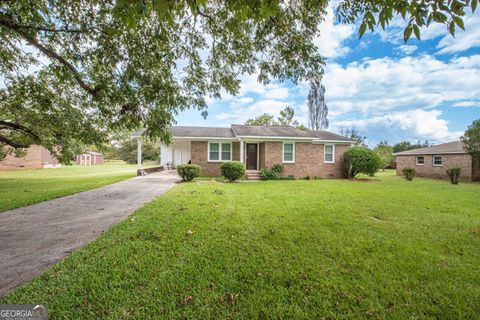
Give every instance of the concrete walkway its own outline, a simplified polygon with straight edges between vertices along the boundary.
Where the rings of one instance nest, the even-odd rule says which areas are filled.
[[[99,236],[101,232],[123,219],[172,187],[179,178],[174,171],[163,171],[113,184],[72,195],[0,213],[0,297],[4,296],[10,290],[39,275],[73,251],[84,246]]]

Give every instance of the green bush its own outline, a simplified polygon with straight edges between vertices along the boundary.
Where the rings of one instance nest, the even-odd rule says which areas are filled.
[[[410,181],[412,181],[416,173],[416,170],[413,168],[407,167],[403,169],[402,172],[407,180]]]
[[[280,180],[295,180],[295,177],[291,175],[287,176],[278,176],[277,179]]]
[[[284,168],[283,164],[279,163],[272,165],[271,169],[265,168],[261,169],[260,176],[265,180],[292,180],[290,179],[294,177],[287,177],[286,179],[282,179],[285,177],[281,177],[280,174],[283,170]]]
[[[381,161],[379,157],[376,153],[369,149],[364,147],[352,147],[347,150],[344,155],[344,167],[345,173],[348,178],[355,178],[358,174],[362,173],[367,175],[372,176],[380,169],[381,165]]]
[[[279,163],[272,165],[271,171],[277,174],[277,175],[281,173],[281,171],[282,173],[284,168],[283,164]]]
[[[449,177],[452,184],[458,184],[461,171],[462,168],[457,166],[453,166],[446,169],[446,171]]]
[[[245,174],[246,169],[244,164],[238,161],[230,161],[222,163],[220,167],[222,175],[226,178],[231,182],[233,182],[238,179],[242,178]]]
[[[199,176],[200,174],[200,166],[195,164],[182,164],[177,166],[177,173],[179,174],[183,181],[190,181]]]
[[[261,177],[265,180],[278,180],[279,178],[278,174],[272,170],[270,170],[266,168],[262,168],[260,174]]]

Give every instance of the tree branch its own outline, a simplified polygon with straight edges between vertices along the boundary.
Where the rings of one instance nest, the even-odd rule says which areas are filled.
[[[0,142],[2,142],[14,148],[28,148],[30,145],[27,144],[17,143],[10,139],[1,135],[0,136]]]
[[[94,29],[80,29],[58,28],[50,28],[41,26],[37,26],[21,24],[15,22],[11,20],[0,17],[0,24],[6,26],[10,29],[14,30],[23,29],[30,29],[38,31],[57,33],[86,33]]]
[[[13,130],[20,131],[28,134],[37,139],[39,139],[38,135],[35,133],[30,129],[16,123],[8,122],[9,121],[0,120],[0,125],[4,126],[4,128],[9,128],[7,129]],[[0,128],[0,129],[4,129],[2,128]]]
[[[85,82],[82,77],[79,71],[68,61],[53,50],[44,46],[38,41],[36,37],[32,35],[28,32],[21,28],[12,27],[11,23],[4,19],[0,19],[0,25],[4,27],[17,33],[18,34],[31,45],[35,47],[51,59],[55,60],[64,65],[67,69],[71,71],[74,77],[77,82],[82,88],[93,96],[97,96],[96,95],[100,89],[99,87],[93,87]]]

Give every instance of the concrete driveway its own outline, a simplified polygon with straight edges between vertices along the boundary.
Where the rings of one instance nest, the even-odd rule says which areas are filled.
[[[0,297],[4,296],[8,291],[39,275],[73,251],[83,246],[98,237],[100,233],[116,223],[124,219],[133,212],[174,186],[179,179],[175,172],[163,171],[113,184],[99,188],[21,208],[0,213]]]

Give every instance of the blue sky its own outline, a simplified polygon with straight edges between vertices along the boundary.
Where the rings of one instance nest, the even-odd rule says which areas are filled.
[[[341,128],[354,127],[367,137],[368,144],[372,146],[385,139],[391,144],[404,140],[412,141],[425,140],[435,143],[457,140],[473,120],[480,118],[480,14],[468,15],[465,20],[466,32],[459,30],[454,38],[448,35],[444,25],[433,25],[422,32],[422,41],[410,40],[407,44],[403,44],[403,29],[405,22],[400,18],[396,18],[387,30],[366,34],[360,41],[357,36],[358,26],[334,23],[332,6],[329,6],[329,13],[321,27],[321,35],[315,41],[320,51],[327,59],[323,82],[326,88],[326,101],[329,108],[330,131],[339,132]],[[237,96],[224,95],[221,100],[209,100],[208,117],[204,120],[198,110],[190,110],[182,113],[177,117],[178,125],[213,126],[228,126],[232,123],[242,123],[246,120],[266,112],[276,115],[287,105],[295,107],[297,120],[307,125],[307,107],[308,83],[297,84],[273,82],[267,86],[259,84],[254,74],[242,77],[241,90]]]

